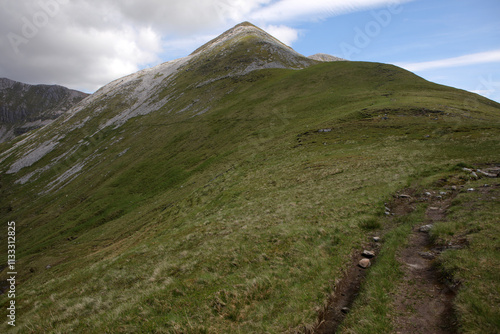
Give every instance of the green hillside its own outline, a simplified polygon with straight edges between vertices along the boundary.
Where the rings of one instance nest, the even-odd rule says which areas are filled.
[[[499,216],[498,198],[485,203],[479,218],[460,203],[481,200],[481,192],[466,192],[466,188],[482,186],[485,180],[474,181],[461,167],[483,168],[500,163],[500,104],[474,94],[432,83],[392,65],[361,62],[333,62],[314,65],[301,70],[283,69],[262,69],[240,76],[221,76],[204,85],[195,85],[209,74],[202,71],[187,71],[178,77],[174,88],[183,94],[155,112],[129,119],[121,126],[98,127],[124,105],[119,96],[88,107],[66,122],[37,130],[34,137],[0,145],[1,222],[16,221],[17,321],[15,329],[2,322],[1,332],[106,333],[277,333],[309,330],[317,324],[318,312],[351,262],[352,253],[360,251],[373,235],[394,233],[403,244],[410,225],[419,223],[426,204],[422,202],[410,218],[393,221],[384,216],[384,205],[401,189],[437,189],[436,181],[444,178],[460,180],[466,199],[454,202],[453,227],[440,227],[434,236],[437,243],[459,234],[469,239],[470,248],[444,251],[442,266],[463,282],[456,300],[458,325],[466,333],[482,327],[491,332],[499,331],[500,304],[497,296],[500,280],[480,273],[498,267],[498,227],[493,223]],[[64,133],[59,145],[31,165],[8,173],[19,157],[16,150],[27,151]],[[375,319],[362,324],[366,333],[394,331],[390,297],[385,304],[367,314]],[[398,280],[397,269],[384,264],[394,246],[382,242],[381,257],[371,270],[381,276]],[[371,302],[369,286],[362,293],[350,316],[362,314]],[[493,256],[487,261],[471,261],[466,269],[460,265],[478,255],[475,247]],[[211,107],[207,112],[175,112],[190,104]],[[355,321],[346,319],[344,333],[362,333]],[[171,85],[150,99],[160,99],[171,93]],[[5,294],[0,296],[0,306],[5,313],[9,300]],[[68,126],[88,118],[84,126],[67,131]],[[2,233],[1,248],[6,249],[6,233]],[[492,179],[493,189],[499,190],[498,179]],[[8,278],[5,268],[0,279]]]

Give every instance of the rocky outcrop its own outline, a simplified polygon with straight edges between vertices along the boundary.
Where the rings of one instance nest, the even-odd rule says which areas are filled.
[[[18,82],[5,78],[0,78],[0,142],[4,142],[12,139],[17,136],[50,123],[83,99],[89,95],[84,93],[56,85],[31,85]]]

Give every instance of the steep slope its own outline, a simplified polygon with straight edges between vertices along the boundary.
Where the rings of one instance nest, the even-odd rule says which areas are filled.
[[[31,85],[18,82],[4,78],[0,78],[0,143],[10,140],[19,135],[48,124],[86,97],[88,94],[68,89],[64,87],[55,85]]]
[[[371,230],[382,226],[379,220],[384,214],[384,201],[407,184],[448,170],[459,163],[491,163],[498,157],[500,126],[500,104],[470,93],[431,83],[392,65],[358,62],[317,62],[301,56],[252,25],[241,24],[184,58],[112,82],[51,124],[26,137],[0,146],[0,220],[16,222],[16,250],[18,331],[53,332],[274,332],[303,328],[316,322],[316,311],[350,262],[352,252],[362,246]],[[3,294],[0,303],[4,311],[10,300]],[[0,240],[5,250],[6,238]]]
[[[210,104],[221,97],[211,92],[207,95],[200,94],[198,98],[186,101],[181,98],[187,90],[200,88],[221,79],[242,76],[256,70],[267,68],[277,68],[300,69],[318,63],[301,55],[252,24],[245,22],[234,27],[198,49],[187,57],[171,61],[117,80],[107,85],[94,94],[85,104],[73,110],[75,114],[85,109],[94,108],[93,113],[101,113],[101,109],[92,106],[113,104],[113,111],[109,109],[99,127],[102,128],[112,125],[119,126],[131,118],[159,110],[168,109],[167,112],[188,114],[192,116],[210,110]],[[178,99],[180,103],[172,103]],[[114,105],[119,99],[120,104]]]

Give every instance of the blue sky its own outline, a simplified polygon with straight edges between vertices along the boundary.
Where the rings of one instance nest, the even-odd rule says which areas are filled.
[[[292,26],[301,30],[299,37],[292,45],[299,52],[309,54],[317,51],[345,57],[350,60],[371,61],[395,64],[405,68],[431,81],[480,93],[500,102],[500,1],[494,0],[473,1],[469,0],[443,0],[437,1],[417,0],[400,4],[397,11],[390,12],[385,6],[369,10],[332,17],[316,22],[302,22]],[[371,33],[372,37],[366,33],[366,29]],[[367,38],[358,36],[364,34]]]
[[[204,43],[242,21],[251,21],[306,56],[318,53],[327,53],[351,60],[390,63],[403,67],[431,81],[479,93],[500,102],[500,0],[222,0],[132,0],[126,1],[104,0],[0,0],[0,76],[28,83],[58,84],[90,93],[111,81],[144,68],[187,55]]]

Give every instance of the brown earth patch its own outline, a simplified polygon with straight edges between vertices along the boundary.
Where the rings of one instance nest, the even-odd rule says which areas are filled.
[[[419,226],[414,227],[410,236],[407,247],[402,250],[397,259],[401,264],[401,268],[404,274],[403,282],[399,285],[395,294],[394,306],[397,314],[393,321],[396,333],[406,334],[427,333],[441,334],[456,333],[456,326],[453,308],[453,300],[455,296],[455,290],[441,280],[442,275],[434,265],[435,257],[439,255],[440,250],[434,247],[428,233],[421,230],[421,226],[429,225],[446,219],[446,212],[456,194],[452,192],[445,195],[426,194],[422,199],[429,202],[425,217],[425,221]]]
[[[320,313],[318,323],[313,332],[319,334],[325,334],[334,333],[345,317],[358,294],[368,269],[361,268],[358,263],[365,258],[362,254],[362,251],[356,251],[352,256],[350,265],[343,278],[336,282],[334,290],[329,299],[327,305],[324,310]],[[370,244],[365,245],[364,249],[374,251],[375,254],[378,253],[379,244],[373,240]],[[369,259],[373,263],[374,259]]]
[[[444,334],[456,332],[454,322],[452,303],[455,292],[440,280],[442,276],[433,264],[433,258],[443,249],[437,249],[432,244],[428,233],[420,232],[417,225],[411,234],[408,246],[402,250],[398,258],[402,265],[405,276],[395,295],[395,306],[397,313],[394,323],[398,333],[429,333]],[[320,334],[335,333],[345,317],[360,290],[368,269],[362,269],[357,265],[362,258],[361,250],[354,253],[350,264],[344,276],[336,282],[334,290],[328,301],[327,305],[320,314],[318,322],[313,331],[305,331]],[[446,211],[457,192],[447,190],[446,194],[434,192],[420,192],[415,189],[405,189],[394,195],[393,200],[386,205],[388,219],[407,215],[416,209],[418,203],[429,202],[426,218],[422,225],[431,224],[446,218]],[[373,251],[377,254],[382,244],[373,241],[364,247]],[[388,231],[381,231],[382,236]]]

